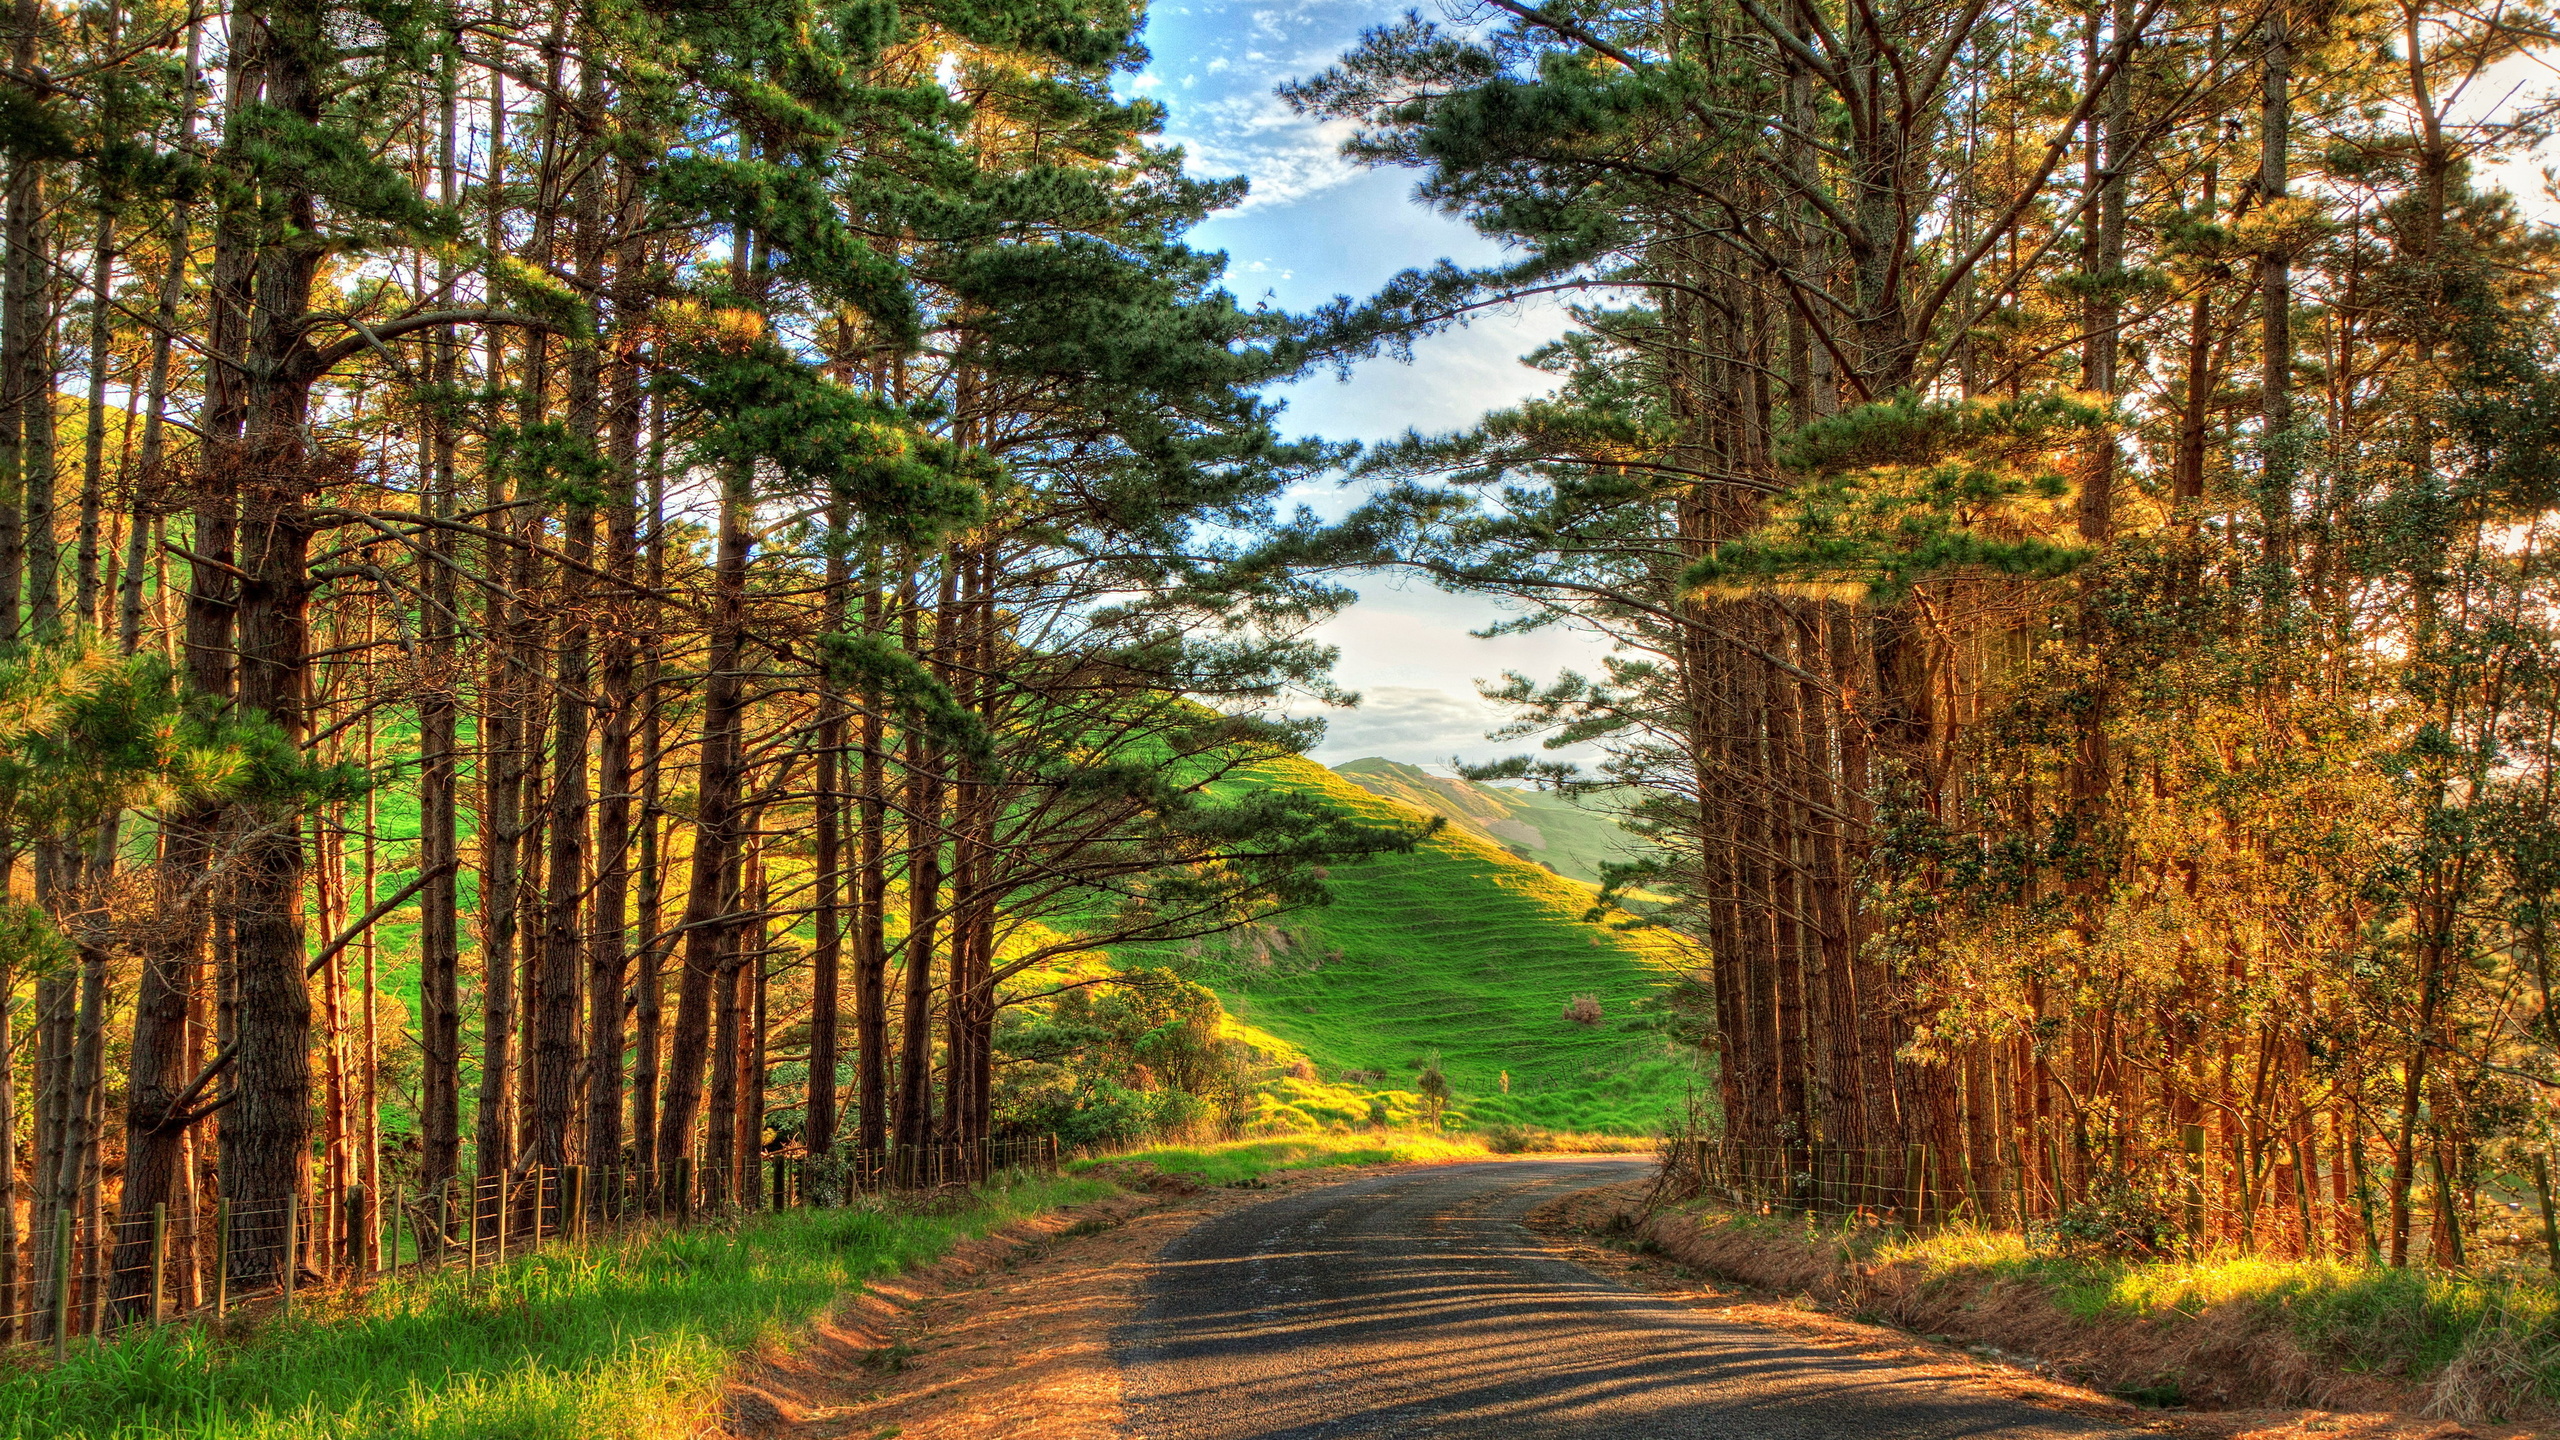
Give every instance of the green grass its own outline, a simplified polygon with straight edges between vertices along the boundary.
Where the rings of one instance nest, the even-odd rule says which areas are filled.
[[[1434,1160],[1489,1159],[1495,1154],[1480,1140],[1462,1134],[1444,1135],[1387,1132],[1382,1134],[1320,1133],[1191,1145],[1165,1145],[1104,1157],[1069,1162],[1066,1168],[1072,1174],[1088,1174],[1097,1167],[1148,1164],[1163,1173],[1186,1175],[1213,1185],[1252,1180],[1276,1171]]]
[[[1407,1119],[1418,1065],[1436,1054],[1455,1093],[1454,1112],[1466,1123],[1628,1134],[1655,1131],[1700,1075],[1695,1057],[1629,1025],[1637,1002],[1657,992],[1679,960],[1665,941],[1584,921],[1594,892],[1470,835],[1446,831],[1413,854],[1334,868],[1328,878],[1334,904],[1285,918],[1274,930],[1223,948],[1120,950],[1122,964],[1173,964],[1212,986],[1235,1016],[1298,1049],[1318,1067],[1321,1082],[1296,1095],[1279,1090],[1263,1122],[1277,1128],[1365,1122],[1366,1113],[1342,1115],[1341,1071],[1384,1071],[1378,1088],[1401,1093],[1388,1119]],[[1335,805],[1378,820],[1414,818],[1414,813],[1308,761],[1266,766],[1264,784],[1316,792]],[[1602,1003],[1602,1023],[1584,1027],[1562,1018],[1566,1005],[1585,992]]]
[[[866,1207],[757,1216],[732,1227],[648,1234],[579,1249],[553,1248],[468,1280],[459,1269],[399,1278],[328,1311],[266,1321],[236,1340],[184,1325],[101,1348],[76,1348],[66,1364],[0,1378],[0,1436],[8,1440],[646,1440],[696,1434],[736,1358],[752,1349],[787,1346],[806,1324],[864,1282],[934,1259],[955,1243],[1036,1211],[1098,1198],[1113,1188],[1094,1178],[1056,1178],[983,1190],[977,1207],[945,1218]]]
[[[2287,1260],[2232,1254],[2146,1261],[2065,1254],[2033,1247],[2017,1235],[1960,1230],[1892,1241],[1875,1248],[1875,1260],[1912,1260],[1942,1283],[2014,1278],[2040,1283],[2060,1308],[2083,1322],[2194,1317],[2218,1307],[2236,1307],[2259,1325],[2283,1328],[2316,1355],[2354,1371],[2428,1376],[2456,1360],[2488,1330],[2521,1340],[2539,1355],[2541,1393],[2560,1399],[2560,1297],[2546,1279],[2507,1273],[2468,1274],[2325,1259]]]
[[[1896,1229],[1795,1218],[1718,1214],[1712,1222],[1827,1249],[1841,1264],[1910,1265],[1929,1285],[1964,1293],[2006,1280],[2038,1285],[2060,1311],[2086,1325],[2128,1321],[2207,1324],[2223,1332],[2282,1331],[2316,1359],[2345,1371],[2438,1382],[2455,1366],[2472,1386],[2490,1385],[2499,1395],[2560,1401],[2560,1291],[2549,1276],[2518,1270],[2459,1272],[2331,1259],[2286,1260],[2232,1253],[2153,1259],[2061,1252],[2014,1233],[1956,1227],[1913,1235]]]

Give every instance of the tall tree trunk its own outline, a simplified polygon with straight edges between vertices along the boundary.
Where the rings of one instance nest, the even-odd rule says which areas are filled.
[[[589,585],[585,574],[593,559],[595,508],[581,495],[567,506],[563,526],[564,565],[560,570],[563,620],[557,644],[543,929],[530,1010],[532,1068],[527,1080],[528,1160],[555,1170],[571,1159],[569,1130],[579,1063],[579,1002],[584,979],[583,919],[590,735]],[[598,380],[594,348],[582,342],[571,352],[570,427],[580,442],[591,443],[596,433]]]
[[[808,1075],[802,1141],[813,1157],[826,1157],[833,1149],[837,1127],[841,968],[843,932],[843,776],[847,727],[841,687],[831,679],[823,679],[814,784],[815,903]],[[849,508],[839,496],[829,504],[822,630],[831,634],[844,627],[849,565]]]
[[[920,1181],[919,1160],[932,1138],[932,1004],[935,960],[942,917],[944,800],[939,754],[919,727],[910,727],[906,736],[906,872],[909,919],[904,945],[904,1005],[901,1020],[901,1056],[896,1129],[902,1178],[911,1185]],[[941,597],[934,613],[935,652],[939,657],[952,607],[954,567],[947,553],[941,565]],[[915,649],[917,613],[911,580],[902,613],[907,649]]]
[[[723,475],[697,786],[697,800],[688,895],[682,923],[683,958],[664,1099],[659,1119],[657,1157],[661,1166],[693,1154],[692,1131],[701,1109],[716,989],[723,978],[728,935],[735,927],[727,881],[737,840],[744,770],[742,657],[747,572],[752,526],[752,476],[734,467]]]
[[[460,1172],[461,1043],[458,790],[460,658],[458,640],[460,594],[453,572],[460,562],[452,531],[436,527],[424,538],[418,587],[427,599],[420,625],[428,675],[419,703],[421,765],[419,774],[420,864],[428,879],[420,898],[419,960],[420,1156],[415,1181],[434,1223],[422,1235],[430,1259],[440,1255],[454,1224],[447,1193]],[[448,325],[431,342],[428,373],[436,396],[423,410],[430,515],[451,520],[458,504],[457,444],[451,398],[460,375],[459,338]],[[446,56],[439,74],[438,192],[447,207],[458,199],[458,100],[454,58]],[[439,298],[451,295],[452,274],[441,271]]]
[[[156,942],[147,948],[137,987],[129,1061],[116,1299],[120,1315],[134,1300],[150,1242],[145,1227],[153,1205],[168,1204],[172,1215],[190,1218],[192,1207],[178,1203],[186,1189],[187,1131],[197,1117],[180,1113],[179,1101],[197,1060],[191,1021],[202,972],[205,910],[214,874],[213,839],[220,808],[211,802],[183,797],[161,817],[161,863],[155,876]],[[163,464],[164,424],[174,336],[187,269],[190,208],[183,199],[172,205],[167,228],[168,259],[160,289],[149,373],[137,495],[130,514],[136,548],[129,551],[120,627],[120,647],[128,656],[137,650],[141,623],[140,538],[147,532],[141,491],[156,480]],[[190,593],[186,682],[195,694],[218,697],[228,689],[228,604]],[[191,13],[187,31],[178,148],[182,152],[193,143],[202,21]],[[209,516],[200,503],[198,543],[215,543],[228,556],[230,541],[212,542],[206,531],[228,529],[227,505]],[[197,579],[228,593],[228,577],[200,564]]]
[[[2263,253],[2261,306],[2263,451],[2260,505],[2270,587],[2289,600],[2293,544],[2293,509],[2298,463],[2292,387],[2293,342],[2290,321],[2292,290],[2290,256],[2279,243]],[[2280,7],[2271,11],[2263,22],[2259,193],[2266,202],[2285,199],[2289,188],[2290,90],[2291,49],[2288,17]]]
[[[315,468],[306,440],[309,390],[318,377],[306,338],[312,287],[325,251],[315,239],[318,205],[311,191],[273,183],[262,195],[248,368],[251,377],[242,455],[242,536],[237,694],[243,712],[262,717],[293,747],[308,739],[307,549],[316,524],[309,508]],[[224,1122],[224,1184],[238,1214],[276,1217],[273,1229],[252,1229],[232,1247],[234,1281],[246,1288],[277,1282],[286,1263],[280,1217],[302,1197],[309,1125],[311,1005],[304,963],[302,817],[295,801],[251,805],[251,829],[241,844],[231,912],[238,994],[236,1085]],[[313,0],[269,6],[262,28],[265,104],[306,124],[320,120],[321,75],[331,62],[325,7]]]
[[[111,361],[111,303],[115,258],[113,217],[102,209],[93,234],[90,288],[92,300],[86,361],[87,388],[74,569],[75,625],[105,628],[106,619],[101,600],[101,531],[104,508],[104,448],[107,425],[107,374]],[[108,6],[108,29],[112,38],[116,6]]]
[[[638,960],[635,986],[631,1125],[635,1163],[645,1183],[653,1179],[661,1158],[657,1147],[663,977],[666,936],[660,934],[663,865],[661,855],[660,779],[662,772],[662,725],[657,683],[661,645],[655,596],[663,591],[665,575],[663,435],[654,424],[649,444],[646,586],[650,596],[640,606],[639,643],[642,648],[643,676],[636,693],[648,696],[640,721],[638,876],[640,924],[635,938]]]
[[[547,843],[538,948],[533,958],[529,998],[526,1157],[554,1173],[571,1160],[581,1044],[580,1001],[587,981],[583,940],[591,738],[591,569],[596,516],[591,480],[571,473],[557,477],[567,494],[560,531],[565,563],[556,567],[559,621],[553,642],[551,784],[544,826]],[[564,161],[577,146],[562,144],[561,68],[565,49],[553,43],[543,116],[540,178],[531,254],[543,264],[555,263]],[[567,340],[566,424],[569,444],[592,456],[601,434],[601,354],[590,329]],[[601,161],[586,167],[568,202],[574,269],[586,294],[593,294],[601,280],[606,172]],[[547,364],[537,363],[526,395],[528,421],[539,418],[547,401]],[[600,81],[594,66],[582,67],[579,104],[571,116],[591,114],[600,102]],[[531,343],[547,361],[548,347],[537,335]],[[528,422],[527,435],[543,433]]]
[[[747,1026],[737,1056],[736,1147],[740,1162],[740,1206],[752,1212],[765,1206],[765,1174],[762,1162],[769,1027],[768,984],[771,949],[768,919],[768,880],[760,844],[753,854],[743,889],[743,909],[749,918],[740,926],[742,1007]]]
[[[521,656],[513,652],[519,625],[500,577],[509,574],[512,550],[504,536],[508,484],[497,455],[484,457],[483,503],[493,529],[483,548],[484,579],[493,583],[485,598],[483,629],[489,651],[483,682],[478,732],[483,799],[477,829],[481,861],[479,884],[482,1033],[475,1124],[475,1174],[484,1180],[513,1170],[511,1110],[513,1105],[518,858],[522,773]],[[486,335],[483,383],[489,393],[483,430],[494,435],[501,425],[506,350],[502,331],[492,327]],[[507,173],[506,85],[502,73],[489,72],[489,171],[493,185]],[[486,241],[492,253],[504,253],[503,207],[492,197]]]
[[[740,1098],[746,1079],[747,1012],[751,993],[747,977],[758,928],[737,917],[745,905],[748,846],[731,847],[723,868],[728,920],[722,927],[727,938],[715,977],[716,999],[703,1170],[707,1203],[715,1209],[734,1205],[742,1193],[737,1180],[742,1148],[739,1131]]]
[[[615,582],[604,633],[600,687],[601,717],[595,832],[596,882],[593,931],[589,939],[589,993],[587,1163],[600,1173],[622,1162],[624,1141],[622,1111],[627,905],[631,881],[635,645],[627,616],[631,591],[638,581],[638,515],[634,487],[638,471],[642,392],[633,339],[617,334],[607,377],[607,572]],[[637,288],[643,258],[638,241],[628,242],[616,266],[616,281]],[[623,209],[636,206],[635,187],[624,181]],[[616,296],[617,311],[640,299],[635,293]]]
[[[34,1274],[35,1339],[52,1338],[52,1305],[60,1287],[49,1257],[71,1215],[61,1207],[59,1182],[71,1127],[72,1063],[76,986],[71,975],[59,967],[39,976],[34,995],[34,1019],[37,1027],[35,1161],[30,1180],[35,1259]],[[32,857],[39,890],[50,888],[49,859],[41,849]]]
[[[0,598],[9,601],[0,619],[0,641],[29,633],[40,639],[56,638],[59,629],[58,548],[55,531],[52,438],[53,353],[50,240],[45,195],[49,166],[34,156],[20,156],[9,165],[5,220],[6,270],[0,285],[0,401],[7,409],[0,419],[0,497],[15,504],[19,520],[15,552],[0,551]],[[52,21],[42,0],[17,0],[11,69],[30,86],[44,85],[39,43]],[[28,610],[22,628],[17,602],[22,592]]]
[[[860,733],[861,757],[856,865],[857,875],[853,954],[856,1014],[857,1151],[876,1158],[888,1143],[888,1050],[885,916],[888,904],[887,819],[883,698],[872,686],[861,695]],[[881,551],[873,550],[863,578],[863,626],[866,633],[878,637],[886,632],[885,599],[879,572]]]

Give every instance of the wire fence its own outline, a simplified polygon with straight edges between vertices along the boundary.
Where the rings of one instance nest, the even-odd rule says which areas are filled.
[[[807,1156],[760,1156],[725,1174],[682,1158],[663,1166],[540,1166],[451,1180],[428,1188],[351,1186],[340,1196],[252,1206],[220,1198],[130,1215],[45,1207],[20,1247],[0,1250],[0,1346],[50,1346],[58,1358],[75,1337],[109,1341],[144,1327],[226,1318],[236,1307],[269,1305],[286,1313],[311,1292],[359,1286],[401,1269],[447,1266],[486,1268],[550,1243],[580,1244],[642,1226],[674,1227],[723,1222],[749,1212],[838,1207],[854,1198],[983,1181],[1004,1172],[1056,1174],[1061,1156],[1056,1136],[1032,1136]]]
[[[1686,1135],[1665,1141],[1663,1183],[1675,1192],[1712,1197],[1745,1211],[1800,1214],[1923,1229],[1955,1224],[2068,1238],[2112,1249],[2160,1252],[2226,1248],[2280,1256],[2376,1254],[2385,1247],[2393,1209],[2387,1179],[2350,1148],[2325,1155],[2307,1146],[2248,1162],[2207,1143],[2202,1127],[2187,1127],[2182,1145],[2137,1155],[2079,1147],[2064,1141],[2003,1142],[1939,1151],[1928,1145],[1858,1148],[1803,1142],[1753,1145],[1730,1136]],[[2560,1220],[2548,1167],[2538,1155],[2523,1169],[2499,1168],[2453,1184],[2439,1168],[2407,1188],[2400,1219],[2412,1247],[2457,1268],[2499,1259],[2545,1263],[2560,1274]]]

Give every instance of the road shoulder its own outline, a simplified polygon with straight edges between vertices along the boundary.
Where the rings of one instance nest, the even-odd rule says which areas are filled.
[[[1641,1204],[1648,1185],[1639,1182],[1580,1191],[1545,1203],[1530,1213],[1526,1225],[1563,1259],[1624,1284],[1733,1319],[1778,1330],[1884,1365],[1921,1371],[1946,1384],[1960,1385],[2011,1400],[2112,1420],[2159,1434],[2206,1440],[2527,1440],[2540,1432],[2524,1426],[2469,1425],[2393,1412],[2343,1412],[2308,1408],[2148,1411],[2072,1383],[2024,1357],[2011,1357],[1836,1315],[1799,1302],[1699,1273],[1660,1253],[1645,1253],[1621,1218]]]

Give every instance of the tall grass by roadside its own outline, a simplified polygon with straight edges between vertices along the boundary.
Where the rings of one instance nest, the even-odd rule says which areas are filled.
[[[358,1295],[287,1318],[264,1318],[231,1339],[182,1325],[103,1347],[76,1348],[65,1364],[0,1377],[0,1440],[607,1440],[670,1440],[695,1433],[740,1353],[789,1343],[805,1324],[864,1282],[937,1258],[953,1244],[1041,1210],[1098,1198],[1113,1188],[1099,1180],[1058,1177],[981,1187],[975,1206],[950,1216],[910,1213],[877,1203],[748,1217],[731,1226],[645,1233],[535,1253],[467,1278],[459,1268],[399,1276]]]
[[[2454,1369],[2466,1376],[2494,1357],[2506,1389],[2560,1401],[2560,1297],[2548,1277],[2514,1271],[2456,1272],[2329,1259],[2279,1260],[2231,1253],[2149,1260],[2066,1254],[2032,1246],[2019,1235],[1961,1229],[1894,1239],[1873,1248],[1876,1262],[1912,1261],[1938,1282],[2019,1278],[2041,1285],[2059,1307],[2085,1323],[2116,1319],[2194,1319],[2219,1310],[2231,1322],[2283,1329],[2315,1356],[2344,1370],[2428,1380]]]
[[[2519,1268],[2458,1272],[2420,1267],[2396,1269],[2355,1259],[2282,1260],[2232,1253],[2146,1258],[2063,1251],[2016,1233],[1957,1226],[1921,1233],[1827,1219],[1704,1212],[1689,1217],[1725,1235],[1805,1248],[1829,1262],[1837,1275],[1863,1275],[1872,1293],[1879,1278],[1896,1269],[1909,1271],[1915,1292],[1956,1301],[1956,1318],[1932,1322],[1962,1331],[1961,1313],[2004,1281],[2032,1286],[2070,1320],[2100,1333],[2119,1323],[2183,1328],[2201,1354],[2259,1333],[2286,1335],[2312,1361],[2344,1374],[2377,1376],[2413,1385],[2429,1413],[2456,1419],[2493,1418],[2560,1402],[2560,1289],[2548,1275]]]

